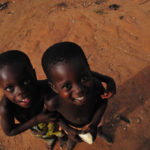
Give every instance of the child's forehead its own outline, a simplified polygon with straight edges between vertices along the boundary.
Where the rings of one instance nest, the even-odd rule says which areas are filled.
[[[71,74],[74,75],[72,74],[76,75],[79,74],[77,75],[81,74],[86,71],[89,71],[89,68],[86,62],[84,61],[79,60],[81,59],[73,59],[69,61],[66,61],[60,62],[56,64],[52,67],[50,69],[50,74],[52,78],[59,74],[60,75],[64,75],[66,76]]]
[[[71,66],[69,67],[73,66],[72,67],[76,66],[80,67],[78,66],[83,66],[83,64],[85,68],[87,66],[88,68],[88,66],[84,60],[85,59],[83,59],[80,57],[73,57],[68,59],[67,59],[60,61],[59,61],[51,66],[51,68],[49,66],[49,69],[54,68],[57,68],[59,66],[65,66],[63,67],[67,66],[65,67]]]
[[[16,79],[18,78],[22,78],[20,77],[23,76],[27,75],[31,73],[32,72],[28,71],[30,69],[26,69],[29,67],[26,65],[19,64],[17,65],[4,65],[0,70],[0,74],[2,77],[6,76],[10,78],[11,77],[16,77]]]

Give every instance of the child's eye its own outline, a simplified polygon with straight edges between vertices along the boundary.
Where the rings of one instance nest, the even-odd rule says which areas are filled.
[[[25,82],[24,80],[24,85],[29,85],[31,82],[31,80],[26,80]]]
[[[14,91],[14,87],[12,86],[8,86],[5,90],[9,92],[13,92]]]
[[[71,89],[72,85],[69,83],[65,83],[67,84],[64,84],[62,88],[66,90],[67,90]]]
[[[84,76],[82,77],[81,78],[81,82],[84,82],[89,80],[89,77],[88,76]]]

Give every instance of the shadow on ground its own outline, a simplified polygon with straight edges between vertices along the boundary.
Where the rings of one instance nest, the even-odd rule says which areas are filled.
[[[106,113],[106,117],[104,117],[108,119],[105,120],[104,127],[105,132],[110,134],[113,138],[115,142],[115,134],[118,127],[120,123],[120,121],[128,122],[128,118],[130,122],[130,118],[127,117],[138,108],[141,106],[143,106],[150,97],[150,66],[148,66],[145,68],[133,77],[125,82],[123,85],[121,85],[118,87],[116,96],[109,101],[109,104],[108,109]],[[122,115],[125,119],[126,120],[121,120],[119,116]]]

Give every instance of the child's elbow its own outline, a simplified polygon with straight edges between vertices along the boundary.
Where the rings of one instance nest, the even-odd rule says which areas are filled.
[[[5,135],[8,136],[15,136],[17,134],[13,131],[5,131]]]
[[[12,133],[8,132],[4,133],[7,135],[5,136],[14,136]]]

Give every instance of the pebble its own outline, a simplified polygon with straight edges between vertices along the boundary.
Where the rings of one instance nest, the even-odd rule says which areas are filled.
[[[75,23],[75,21],[76,20],[72,19],[72,23]]]
[[[140,120],[142,119],[138,117],[136,120],[137,123],[140,124],[142,120]]]

